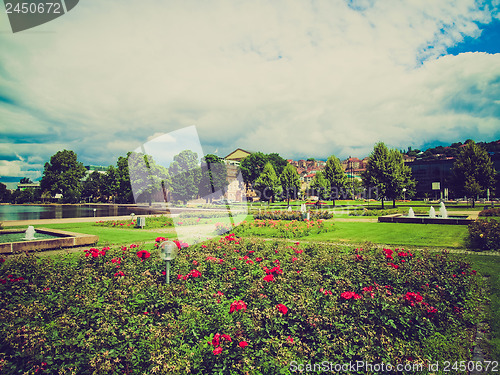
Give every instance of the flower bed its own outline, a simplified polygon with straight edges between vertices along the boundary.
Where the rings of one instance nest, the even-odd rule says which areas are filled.
[[[167,216],[162,215],[160,216],[153,216],[147,217],[145,229],[154,229],[173,226],[173,220]],[[99,226],[119,228],[134,228],[136,224],[136,220],[133,221],[129,220],[119,220],[107,221],[99,220],[101,221],[96,221],[95,225]]]
[[[443,361],[470,360],[474,325],[480,320],[479,307],[484,301],[479,278],[467,263],[451,259],[445,254],[415,254],[399,249],[357,249],[347,252],[337,248],[315,245],[286,245],[268,241],[244,241],[231,234],[213,242],[182,248],[172,265],[170,286],[165,284],[164,267],[157,250],[134,245],[120,248],[88,249],[78,259],[23,256],[11,258],[0,264],[0,364],[2,373],[116,374],[169,373],[234,373],[269,374],[286,373],[291,361],[344,363],[352,361],[425,364]]]
[[[333,225],[333,223],[324,224],[326,223],[322,220],[291,221],[283,220],[257,220],[257,219],[252,222],[243,221],[240,225],[234,228],[236,234],[244,236],[252,236],[273,237],[293,239],[303,237],[312,234],[316,234],[328,231]]]
[[[297,221],[302,220],[302,213],[299,211],[275,210],[277,211],[254,211],[252,212],[254,219],[265,220],[295,220]],[[327,211],[309,211],[311,221],[312,220],[317,220],[321,219],[325,220],[333,217],[333,214]]]

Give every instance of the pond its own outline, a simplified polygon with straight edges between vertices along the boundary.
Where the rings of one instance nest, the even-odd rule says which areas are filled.
[[[0,205],[0,221],[17,220],[57,219],[62,218],[98,217],[130,215],[133,212],[138,213],[138,208],[133,206],[129,207],[120,205],[60,205],[56,204],[44,205],[12,205],[9,204],[5,205]]]

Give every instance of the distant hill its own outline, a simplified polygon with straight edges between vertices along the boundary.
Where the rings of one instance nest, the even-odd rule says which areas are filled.
[[[412,149],[410,146],[407,151],[403,153],[409,156],[414,157],[418,159],[437,159],[449,157],[457,157],[459,153],[462,146],[466,144],[470,140],[466,140],[463,144],[462,142],[453,143],[449,146],[439,146],[422,151],[418,149]],[[500,153],[500,140],[489,142],[478,142],[476,143],[486,149],[490,153]]]

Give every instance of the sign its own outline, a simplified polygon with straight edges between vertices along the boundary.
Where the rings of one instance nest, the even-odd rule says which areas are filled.
[[[440,190],[440,182],[433,182],[432,185],[432,190]]]

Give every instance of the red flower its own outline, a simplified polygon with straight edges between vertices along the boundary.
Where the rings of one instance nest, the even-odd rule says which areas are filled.
[[[216,333],[213,338],[211,342],[208,342],[208,344],[215,346],[219,346],[220,344],[220,337],[221,337],[220,333]]]
[[[270,282],[274,280],[274,278],[272,274],[271,274],[269,274],[263,278],[265,280],[263,281]]]
[[[116,277],[118,277],[125,276],[123,272],[124,271],[121,271],[117,272],[113,275]]]
[[[241,300],[237,300],[239,301],[234,301],[230,306],[230,312],[228,313],[234,313],[232,312],[237,311],[241,310],[244,311],[247,309],[247,305]]]
[[[286,313],[287,315],[288,309],[285,305],[281,304],[279,304],[276,306],[281,313],[285,315]]]
[[[141,250],[136,253],[139,258],[141,258],[142,262],[145,259],[149,258],[151,255],[148,251],[144,250]]]
[[[344,299],[352,299],[350,298],[356,299],[360,299],[363,297],[351,291],[346,291],[341,294],[341,297]]]
[[[400,268],[399,267],[399,266],[393,263],[389,263],[387,264],[396,269]]]
[[[161,242],[166,241],[166,238],[162,237],[157,237],[155,240],[155,242]]]
[[[4,263],[5,261],[5,259],[4,258],[0,258],[0,263]]]
[[[242,348],[244,348],[249,345],[248,344],[246,341],[241,341],[240,343],[239,341],[239,346]]]
[[[413,305],[414,307],[415,303],[419,303],[422,302],[423,298],[419,293],[407,292],[404,298],[412,307]]]
[[[222,351],[222,347],[218,346],[220,347],[218,347],[213,350],[213,354],[216,355],[220,354]]]
[[[289,335],[287,338],[287,341],[293,344],[294,342],[293,338]]]
[[[220,335],[226,340],[230,342],[232,342],[232,340],[230,336],[226,334],[225,334]]]

